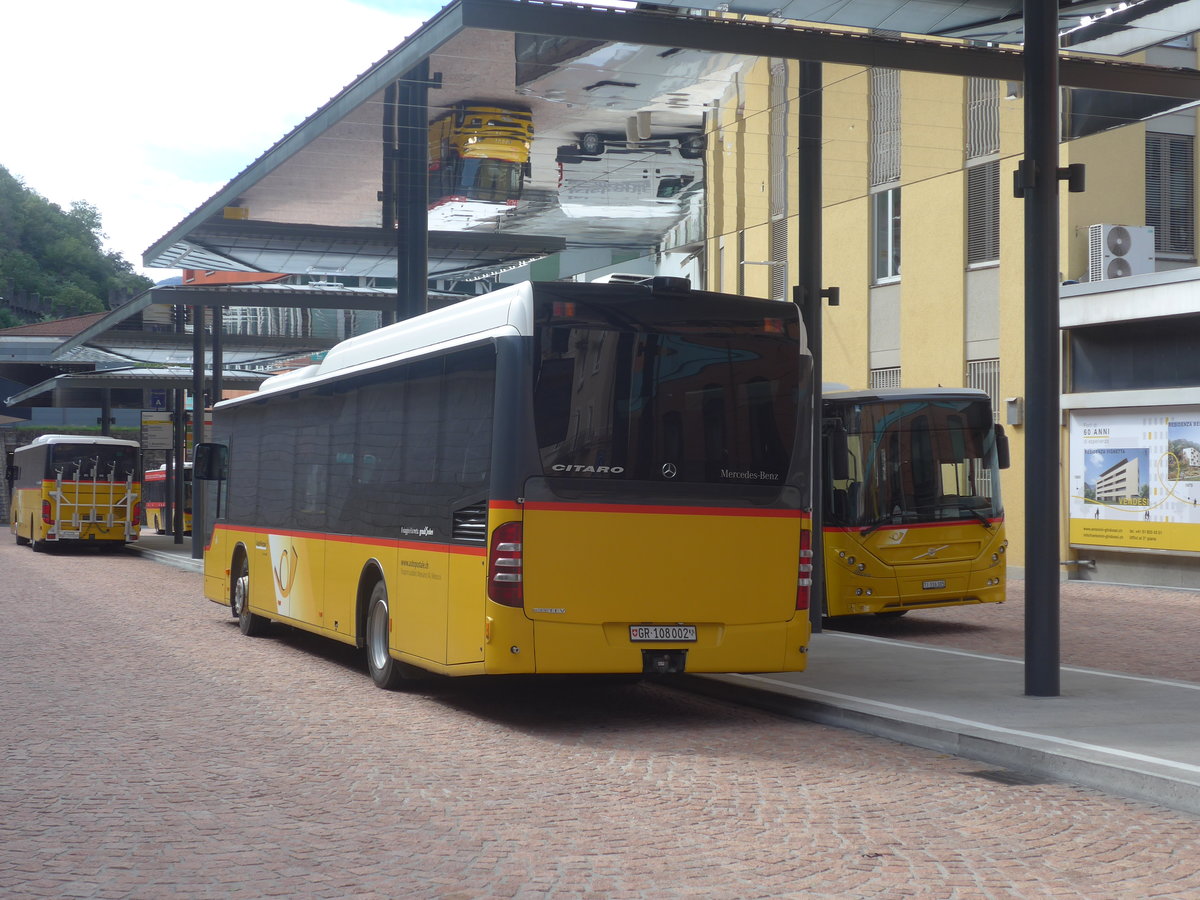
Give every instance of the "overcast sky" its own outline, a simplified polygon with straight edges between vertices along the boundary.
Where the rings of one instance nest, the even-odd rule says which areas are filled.
[[[35,192],[66,209],[77,199],[93,204],[101,213],[107,249],[121,253],[137,270],[158,281],[177,271],[141,268],[143,252],[273,144],[443,7],[441,0],[323,0],[319,3],[297,3],[293,0],[207,0],[199,4],[176,4],[153,0],[19,2],[7,3],[0,19],[5,38],[0,55],[0,110],[0,163]]]

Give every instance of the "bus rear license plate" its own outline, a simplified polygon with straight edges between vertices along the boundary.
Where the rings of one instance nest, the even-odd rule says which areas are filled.
[[[690,625],[676,625],[672,626],[652,625],[630,625],[630,642],[695,642],[697,638],[696,626]]]
[[[938,580],[932,580],[924,581],[922,585],[924,590],[938,589],[942,589],[946,587],[946,582],[943,578]]]

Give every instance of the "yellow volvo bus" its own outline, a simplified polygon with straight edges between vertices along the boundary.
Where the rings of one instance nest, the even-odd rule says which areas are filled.
[[[844,434],[845,442],[830,441],[830,452],[845,452],[846,479],[833,478],[832,462],[823,483],[823,531],[825,570],[825,614],[831,617],[860,614],[899,615],[914,609],[1004,601],[1007,542],[1000,491],[1000,469],[1008,467],[1008,444],[1001,425],[995,424],[988,394],[978,390],[937,388],[825,392],[822,403],[826,432]]]
[[[139,538],[141,495],[140,448],[137,442],[104,437],[48,434],[15,451],[8,475],[12,489],[10,527],[17,543],[41,552],[60,542],[84,542],[120,546]]]
[[[318,365],[267,380],[255,394],[223,402],[214,410],[214,442],[200,447],[193,471],[216,516],[206,513],[205,594],[230,608],[245,634],[255,634],[273,619],[363,648],[375,683],[393,689],[418,669],[451,675],[534,673],[651,673],[802,670],[809,638],[811,416],[815,413],[810,358],[795,305],[690,290],[686,279],[657,278],[644,284],[524,283],[342,342]]]

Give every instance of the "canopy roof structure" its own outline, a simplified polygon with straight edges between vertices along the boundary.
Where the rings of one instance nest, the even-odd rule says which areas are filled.
[[[307,311],[288,329],[269,323],[260,329],[226,330],[222,336],[223,364],[233,366],[259,365],[328,349],[347,335],[344,323],[336,320],[357,311],[375,312],[375,317],[363,325],[362,331],[379,326],[379,314],[395,307],[395,290],[349,287],[336,283],[301,285],[266,283],[229,285],[164,285],[151,288],[64,341],[51,355],[56,361],[164,365],[191,365],[193,361],[193,334],[176,332],[168,326],[148,326],[142,318],[155,307],[178,306],[205,308],[236,308],[255,311],[278,310]],[[330,310],[329,317],[314,316],[312,310]]]
[[[30,399],[63,387],[81,388],[155,390],[160,389],[191,389],[193,382],[193,369],[189,366],[172,366],[168,367],[134,367],[62,374],[29,387],[6,399],[6,403],[14,406]],[[226,389],[239,390],[251,390],[257,388],[269,375],[264,373],[229,370],[222,373],[222,379]]]
[[[430,123],[466,108],[527,110],[533,120],[528,149],[506,153],[509,172],[491,172],[492,179],[517,178],[504,189],[480,193],[457,183],[438,184],[431,171],[450,171],[435,137],[430,138],[428,273],[431,278],[476,278],[565,250],[605,250],[625,256],[650,253],[666,234],[694,228],[704,200],[703,168],[686,148],[704,146],[707,112],[758,56],[802,59],[1022,80],[1021,58],[1022,4],[1013,0],[857,0],[832,4],[820,0],[659,3],[626,10],[518,0],[459,0],[447,7],[267,151],[144,253],[146,266],[365,276],[395,275],[397,250],[412,222],[389,207],[391,151],[406,137],[396,89],[426,60],[429,66],[428,109],[419,114]],[[1073,49],[1125,52],[1200,26],[1200,4],[1178,0],[1148,0],[1106,15],[1112,2],[1059,2],[1059,22]],[[1114,58],[1069,56],[1062,62],[1062,82],[1081,89],[1174,98],[1145,107],[1154,112],[1200,98],[1200,79],[1194,71],[1129,63]],[[476,134],[479,154],[501,155],[485,135]]]

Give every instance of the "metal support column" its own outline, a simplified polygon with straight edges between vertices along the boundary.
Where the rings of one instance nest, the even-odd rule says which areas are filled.
[[[205,306],[192,306],[193,337],[193,358],[192,421],[193,447],[204,441],[205,399],[205,372],[206,368],[204,332],[206,323]],[[191,557],[195,559],[203,559],[203,524],[199,521],[200,505],[193,502],[192,517],[192,542]],[[181,455],[179,473],[183,477],[184,469],[184,459]]]
[[[101,392],[101,414],[99,423],[100,427],[100,434],[103,436],[111,436],[113,420],[111,394],[111,388],[103,388]]]
[[[1029,696],[1058,696],[1060,692],[1059,515],[1059,464],[1060,400],[1058,142],[1059,83],[1058,60],[1058,4],[1044,0],[1024,0],[1025,33],[1025,158],[1017,175],[1025,199],[1025,359],[1026,435],[1025,508],[1026,531],[1025,690]]]
[[[222,382],[223,364],[223,313],[224,307],[215,305],[212,309],[212,328],[211,405],[218,403],[222,398],[223,386]]]
[[[183,544],[183,510],[184,498],[183,481],[180,476],[184,454],[186,409],[183,389],[172,389],[170,404],[172,411],[172,449],[167,458],[167,502],[164,511],[164,526],[173,537],[173,544]],[[172,305],[172,320],[175,334],[181,336],[185,333],[186,306]]]
[[[823,518],[821,513],[824,467],[822,448],[822,265],[822,156],[823,68],[821,62],[801,61],[799,65],[799,130],[797,175],[799,188],[798,211],[798,296],[812,358],[812,398],[813,408],[811,506],[812,585],[810,591],[809,614],[813,632],[821,632],[825,608],[824,593]]]
[[[183,480],[180,476],[184,456],[186,416],[185,391],[176,388],[173,392],[173,447],[168,464],[169,491],[172,499],[166,510],[167,517],[166,526],[172,535],[174,544],[183,544],[183,519],[184,497]]]
[[[407,319],[426,311],[428,294],[428,93],[431,85],[428,59],[425,59],[385,91],[384,166],[381,196],[384,204],[384,227],[395,228],[397,245],[397,293],[396,320]]]

